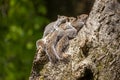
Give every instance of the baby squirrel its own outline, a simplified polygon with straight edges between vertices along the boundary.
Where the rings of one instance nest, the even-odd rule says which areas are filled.
[[[73,27],[77,30],[78,33],[79,31],[83,26],[83,24],[84,26],[88,17],[88,15],[87,14],[83,14],[78,16],[77,17],[76,21],[74,18],[74,21],[71,23]],[[73,18],[72,16],[71,19]]]
[[[55,63],[55,60],[56,62],[58,58],[59,60],[59,55],[58,57],[57,53],[55,49],[55,45],[59,37],[63,35],[63,30],[56,27],[59,27],[60,24],[65,23],[65,22],[67,19],[67,17],[66,16],[62,16],[58,15],[58,17],[57,21],[51,23],[46,26],[44,33],[43,38],[38,40],[36,43],[36,46],[38,50],[40,46],[41,47],[42,47],[44,51],[45,51],[48,56],[50,61],[54,63]]]
[[[68,17],[66,16],[62,16],[58,15],[58,17],[56,21],[50,23],[46,26],[44,31],[43,38],[49,34],[49,33],[53,32],[53,31],[58,29],[58,27],[60,24],[65,22]]]
[[[82,28],[85,23],[88,16],[87,14],[83,14],[79,16],[77,16],[77,20],[75,17],[70,17],[68,18],[69,22],[66,24],[69,24],[69,28],[71,29],[67,29],[67,27],[65,25],[61,25],[64,30],[65,30],[65,34],[64,35],[58,42],[56,46],[56,50],[59,56],[64,58],[64,54],[62,54],[67,46],[69,45],[69,40],[74,38],[77,34],[81,28]],[[65,26],[66,27],[66,31],[65,28]],[[66,58],[66,55],[65,56]]]
[[[63,31],[61,30],[56,31],[58,30],[56,30],[52,33],[51,33],[49,38],[47,42],[46,43],[45,47],[45,51],[49,58],[49,59],[52,63],[56,63],[59,59],[60,61],[60,57],[57,52],[55,47],[58,41],[58,38],[63,35]]]
[[[64,58],[62,54],[63,51],[67,46],[70,38],[74,38],[76,36],[77,30],[73,27],[72,27],[70,19],[68,22],[66,19],[66,23],[62,23],[64,24],[64,29],[62,29],[62,26],[59,26],[58,30],[56,30],[52,33],[50,37],[46,43],[46,47],[45,50],[49,58],[49,59],[52,63],[56,63],[58,60],[62,60]],[[66,26],[66,30],[65,28]]]
[[[56,21],[50,23],[46,26],[44,31],[43,38],[38,40],[37,42],[36,40],[36,46],[38,50],[38,46],[41,45],[43,46],[43,43],[47,42],[46,41],[46,36],[51,33],[55,30],[57,30],[53,27],[55,26],[53,25],[58,26],[66,21],[68,17],[66,16],[62,16],[58,15],[58,17]]]
[[[42,39],[37,40],[36,43],[37,50],[39,51],[39,50],[41,47],[43,51],[44,50],[46,53],[50,61],[50,62],[54,63],[58,62],[57,61],[59,57],[55,54],[57,53],[55,49],[55,45],[54,47],[57,37],[57,33],[59,32],[55,31],[53,33],[49,33],[47,36]],[[39,53],[40,52],[38,52],[38,53]]]
[[[49,59],[52,63],[56,63],[57,61],[65,58],[64,54],[63,53],[68,45],[69,45],[69,40],[74,38],[77,34],[77,33],[83,26],[88,16],[89,15],[82,14],[84,15],[77,16],[77,19],[73,17],[59,16],[58,17],[57,21],[51,23],[47,25],[44,32],[43,39],[37,41],[36,44],[36,45],[38,49],[40,44],[44,49],[49,58]]]
[[[58,54],[61,58],[62,59],[64,59],[69,55],[62,53],[65,52],[66,49],[69,44],[69,40],[74,38],[76,36],[77,32],[77,31],[71,24],[72,22],[76,20],[77,19],[73,17],[69,17],[67,23],[66,21],[65,25],[62,25],[59,27],[64,29],[64,34],[61,39],[57,42],[56,46],[56,50]]]

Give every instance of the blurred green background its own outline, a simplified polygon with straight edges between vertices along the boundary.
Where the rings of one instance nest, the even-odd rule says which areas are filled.
[[[36,46],[35,44],[37,40],[41,38],[45,27],[49,22],[56,20],[58,14],[61,15],[74,16],[78,15],[82,13],[89,13],[90,10],[92,5],[93,5],[93,0],[0,0],[0,80],[28,80],[30,73],[35,52],[36,52]]]

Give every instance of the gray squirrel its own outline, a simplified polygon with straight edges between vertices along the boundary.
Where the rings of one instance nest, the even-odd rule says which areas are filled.
[[[66,48],[69,44],[69,40],[74,38],[77,34],[77,33],[83,26],[88,16],[89,15],[82,14],[84,15],[77,16],[77,19],[73,17],[59,16],[58,17],[57,21],[51,23],[47,25],[44,32],[43,39],[38,40],[36,43],[37,48],[38,50],[40,45],[41,46],[43,47],[45,51],[48,56],[49,60],[53,63],[55,63],[59,60],[61,60],[67,57],[63,55],[65,55],[64,52]]]
[[[57,30],[59,31],[56,30],[52,33],[51,33],[49,38],[46,43],[45,47],[45,51],[48,56],[48,57],[50,61],[50,62],[55,63],[59,60],[60,60],[60,57],[57,52],[55,46],[57,44],[58,40],[59,37],[62,36],[63,31]]]
[[[66,55],[63,53],[65,49],[69,44],[69,40],[74,38],[77,34],[81,28],[82,28],[86,21],[88,16],[87,14],[84,14],[77,16],[77,18],[73,17],[69,17],[68,20],[70,21],[66,24],[70,26],[67,27],[71,29],[66,29],[64,36],[57,42],[56,46],[56,50],[59,56],[63,57],[61,58],[67,58],[65,57],[69,55]],[[61,27],[63,28],[66,26]]]
[[[55,47],[55,43],[56,44],[59,37],[63,35],[63,30],[58,27],[63,23],[65,23],[68,17],[64,16],[62,16],[58,15],[58,17],[57,21],[55,21],[47,25],[44,32],[43,38],[38,40],[37,42],[36,40],[36,46],[38,50],[40,46],[41,47],[42,47],[44,51],[45,51],[48,56],[50,61],[54,63],[56,63],[54,62],[58,59],[60,59],[60,58],[57,54]]]
[[[66,22],[66,21],[68,17],[66,16],[64,16],[58,15],[58,17],[56,21],[50,23],[46,26],[44,31],[43,38],[36,41],[36,46],[38,50],[38,48],[41,44],[43,47],[43,43],[45,43],[47,38],[46,36],[59,28],[56,28],[61,24]]]
[[[73,27],[77,30],[78,33],[80,30],[83,26],[83,24],[84,26],[88,17],[88,15],[86,14],[82,14],[76,17],[78,18],[76,20],[74,19],[75,20],[71,23]],[[71,20],[73,18],[72,16]]]
[[[58,29],[58,27],[60,24],[65,22],[68,17],[66,16],[62,16],[58,15],[58,17],[56,21],[50,23],[46,26],[44,31],[43,38],[49,34],[49,33],[53,32],[53,31]]]
[[[64,34],[58,42],[57,41],[56,48],[57,54],[62,58],[60,59],[64,59],[68,56],[70,56],[64,53],[66,49],[69,44],[69,40],[74,38],[77,34],[77,30],[73,27],[71,23],[77,19],[73,17],[69,17],[67,23],[66,21],[65,25],[59,26],[61,27],[65,30],[64,33]]]
[[[54,31],[50,37],[52,39],[48,39],[51,40],[47,42],[46,45],[46,50],[45,50],[49,58],[49,59],[52,63],[56,63],[57,61],[65,59],[64,58],[63,54],[64,55],[63,53],[62,55],[63,49],[65,49],[69,43],[69,39],[71,39],[75,37],[77,32],[77,30],[73,27],[72,27],[70,19],[68,22],[66,19],[66,23],[63,24],[65,25],[59,26],[58,30]],[[64,28],[64,29],[61,28],[65,27]],[[66,30],[65,28],[66,26]],[[62,40],[63,39],[65,40]]]

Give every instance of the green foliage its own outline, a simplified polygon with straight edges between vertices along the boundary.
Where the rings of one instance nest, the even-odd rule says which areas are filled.
[[[45,17],[47,13],[47,11],[44,0],[6,0],[0,0],[0,10],[1,8],[0,15],[0,80],[28,80],[29,74],[30,76],[30,71],[32,66],[32,62],[35,52],[36,47],[35,44],[37,39],[41,38],[43,31],[43,26],[48,23],[48,19]]]

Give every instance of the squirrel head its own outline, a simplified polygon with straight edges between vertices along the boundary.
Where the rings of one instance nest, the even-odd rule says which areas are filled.
[[[69,18],[67,16],[57,15],[58,16],[58,20],[64,22],[62,23],[67,22],[65,21]]]
[[[69,22],[71,22],[71,23],[75,21],[77,19],[74,17],[69,17]]]
[[[78,16],[77,15],[77,19],[83,21],[81,20],[85,20],[89,17],[88,16],[87,14],[83,14]]]

